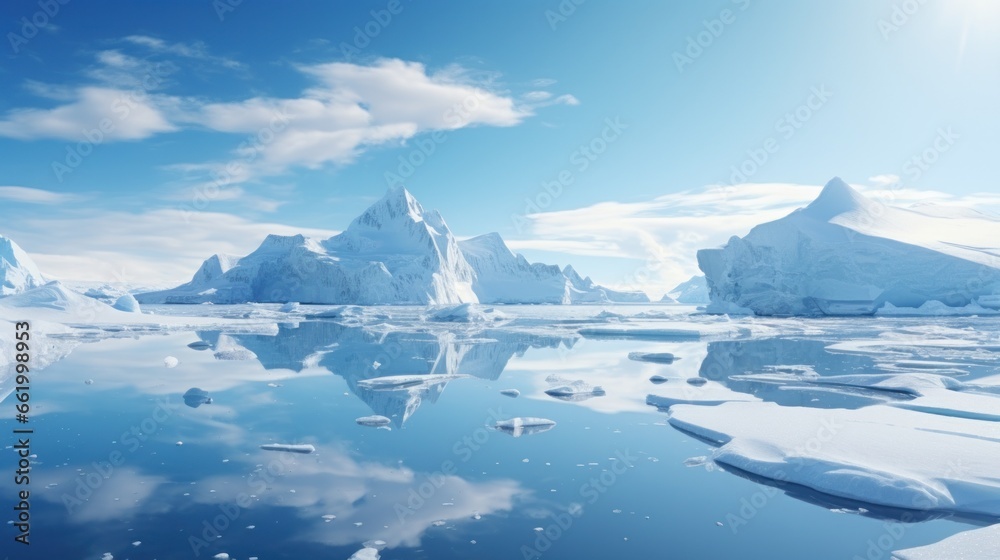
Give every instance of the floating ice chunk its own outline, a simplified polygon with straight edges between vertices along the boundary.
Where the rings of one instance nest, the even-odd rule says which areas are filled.
[[[181,446],[183,445],[183,441],[178,441],[174,444],[177,446]]]
[[[426,387],[435,385],[456,379],[467,377],[466,375],[458,374],[429,374],[427,375],[405,375],[381,377],[366,379],[358,381],[358,386],[366,389],[375,390],[393,390]]]
[[[926,546],[897,551],[893,553],[893,558],[897,560],[995,560],[1000,557],[1000,524],[962,532],[937,543]]]
[[[183,396],[184,403],[189,407],[196,408],[204,404],[211,404],[213,400],[206,391],[196,387],[194,387],[185,392]]]
[[[94,380],[92,379],[88,379],[83,382],[87,385],[92,385],[94,382]]]
[[[336,515],[332,514],[327,514],[322,516],[322,519],[326,522],[330,522],[336,519]]]
[[[212,557],[216,560],[231,560],[231,556],[227,553],[219,553]]]
[[[696,456],[684,460],[683,462],[684,466],[689,467],[693,467],[702,466],[706,464],[710,461],[710,458],[706,456]]]
[[[141,545],[141,541],[135,541],[131,543],[133,545],[131,546],[137,547]]]
[[[428,320],[438,322],[449,322],[482,323],[502,320],[506,318],[504,314],[497,311],[492,307],[480,307],[471,303],[464,303],[456,306],[447,307],[435,310],[428,316]]]
[[[646,404],[664,410],[676,404],[693,404],[710,406],[732,401],[759,401],[760,399],[753,395],[734,391],[723,385],[715,382],[708,382],[702,386],[683,385],[667,386],[657,389],[659,394],[648,394],[646,400]]]
[[[380,556],[378,549],[369,547],[364,547],[353,554],[348,560],[379,560]]]
[[[379,415],[373,415],[371,416],[366,416],[357,418],[356,423],[363,426],[376,427],[388,426],[392,421],[387,417]]]
[[[259,446],[261,450],[279,451],[305,454],[309,454],[315,452],[315,447],[310,444],[264,444]]]
[[[613,338],[630,339],[634,338],[649,339],[692,340],[697,340],[701,338],[701,333],[696,330],[661,328],[634,328],[624,327],[620,328],[610,327],[592,327],[580,329],[578,333],[586,337],[597,338]]]
[[[520,395],[520,391],[516,389],[505,389],[500,391],[500,394],[510,397],[515,398],[519,396]]]
[[[658,353],[636,352],[632,352],[628,354],[628,359],[636,361],[640,361],[667,364],[672,364],[677,359],[675,355],[671,353],[662,352]]]
[[[132,313],[141,313],[141,309],[138,301],[130,294],[124,294],[116,300],[112,307],[120,311]]]
[[[114,556],[110,553],[104,553],[101,558],[101,560],[113,560]]]
[[[598,386],[593,386],[582,380],[578,380],[568,384],[556,386],[546,390],[545,393],[550,396],[564,400],[578,401],[593,397],[604,396],[606,393],[602,387]]]
[[[514,437],[519,437],[523,435],[529,435],[543,432],[552,429],[557,423],[546,418],[528,417],[516,417],[511,419],[497,421],[495,425],[497,429],[510,434]]]
[[[164,360],[165,367],[170,368],[174,368],[179,364],[179,360],[175,357],[171,356],[167,356]]]
[[[996,457],[1000,456],[997,423],[929,414],[879,404],[855,410],[782,406],[763,402],[728,402],[715,407],[679,405],[671,407],[670,425],[721,446],[713,455],[714,462],[734,467],[757,477],[804,486],[828,495],[864,503],[905,509],[995,517],[1000,514],[1000,480],[996,476]]]
[[[306,317],[311,319],[336,318],[357,317],[364,314],[364,308],[359,306],[340,306],[314,313],[307,314]]]
[[[287,302],[279,307],[279,312],[288,313],[295,312],[299,310],[300,304],[297,302]]]
[[[446,522],[443,520],[436,520],[431,523],[432,526],[438,527],[446,525]]]

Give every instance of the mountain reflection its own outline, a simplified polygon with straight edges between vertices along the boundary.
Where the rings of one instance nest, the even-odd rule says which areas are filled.
[[[298,372],[311,367],[320,367],[345,379],[350,390],[370,407],[373,413],[391,418],[395,427],[401,427],[424,402],[436,402],[448,382],[387,390],[375,390],[359,385],[360,381],[373,378],[405,375],[459,374],[490,380],[498,379],[512,357],[521,356],[530,348],[558,348],[561,344],[571,348],[577,338],[539,335],[494,328],[457,333],[453,331],[384,331],[320,320],[280,324],[277,335],[235,334],[226,335],[251,352],[266,370],[283,369]],[[196,334],[213,348],[218,342],[222,331],[201,331]]]

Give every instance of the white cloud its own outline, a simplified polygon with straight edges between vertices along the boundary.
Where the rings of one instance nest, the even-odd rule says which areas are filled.
[[[665,195],[649,201],[630,203],[604,202],[573,210],[538,213],[527,216],[529,238],[507,241],[513,249],[555,252],[581,256],[614,259],[619,265],[610,268],[621,270],[623,260],[632,263],[631,270],[650,275],[636,274],[608,275],[592,274],[597,282],[619,287],[644,290],[657,297],[693,275],[699,274],[696,258],[698,249],[724,245],[732,235],[745,235],[755,225],[783,217],[795,209],[806,205],[818,196],[822,186],[771,183],[715,186]],[[961,196],[935,191],[921,191],[901,187],[896,179],[886,176],[871,178],[874,188],[855,184],[869,197],[893,206],[905,206],[928,203],[979,209],[1000,208],[1000,195],[985,193]]]
[[[55,278],[113,283],[120,282],[168,286],[188,281],[204,259],[215,253],[243,255],[253,251],[269,233],[284,235],[300,234],[323,238],[335,235],[335,231],[299,227],[276,223],[259,223],[229,214],[217,212],[188,212],[176,209],[161,209],[140,213],[116,212],[68,212],[27,219],[13,227],[9,223],[5,233],[30,253],[44,274]]]
[[[16,202],[38,204],[58,204],[77,200],[78,197],[69,194],[57,193],[40,189],[18,186],[0,186],[0,200],[8,200]]]
[[[151,95],[137,95],[136,91],[102,87],[89,86],[77,89],[75,101],[49,109],[19,109],[11,111],[0,121],[0,136],[21,139],[55,138],[82,142],[88,133],[96,137],[95,130],[100,132],[103,141],[136,140],[146,138],[155,134],[176,130]]]

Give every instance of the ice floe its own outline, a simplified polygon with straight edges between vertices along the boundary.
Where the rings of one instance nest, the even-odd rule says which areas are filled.
[[[310,454],[316,451],[315,447],[310,444],[263,444],[259,446],[262,450],[286,452],[305,454]]]

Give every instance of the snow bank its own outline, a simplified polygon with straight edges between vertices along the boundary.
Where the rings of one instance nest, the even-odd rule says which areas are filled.
[[[908,549],[894,552],[893,556],[894,560],[995,560],[1000,558],[1000,525],[993,525],[983,528],[961,532],[938,543],[922,547]]]
[[[960,309],[982,298],[991,303],[1000,292],[1000,262],[994,250],[985,245],[1000,237],[1000,221],[975,212],[942,212],[929,208],[910,209],[892,208],[866,198],[836,177],[810,205],[774,222],[759,225],[743,238],[732,237],[724,248],[699,250],[698,264],[706,276],[713,304],[728,304],[749,309],[759,315],[871,315],[886,304],[917,309],[933,300]]]

